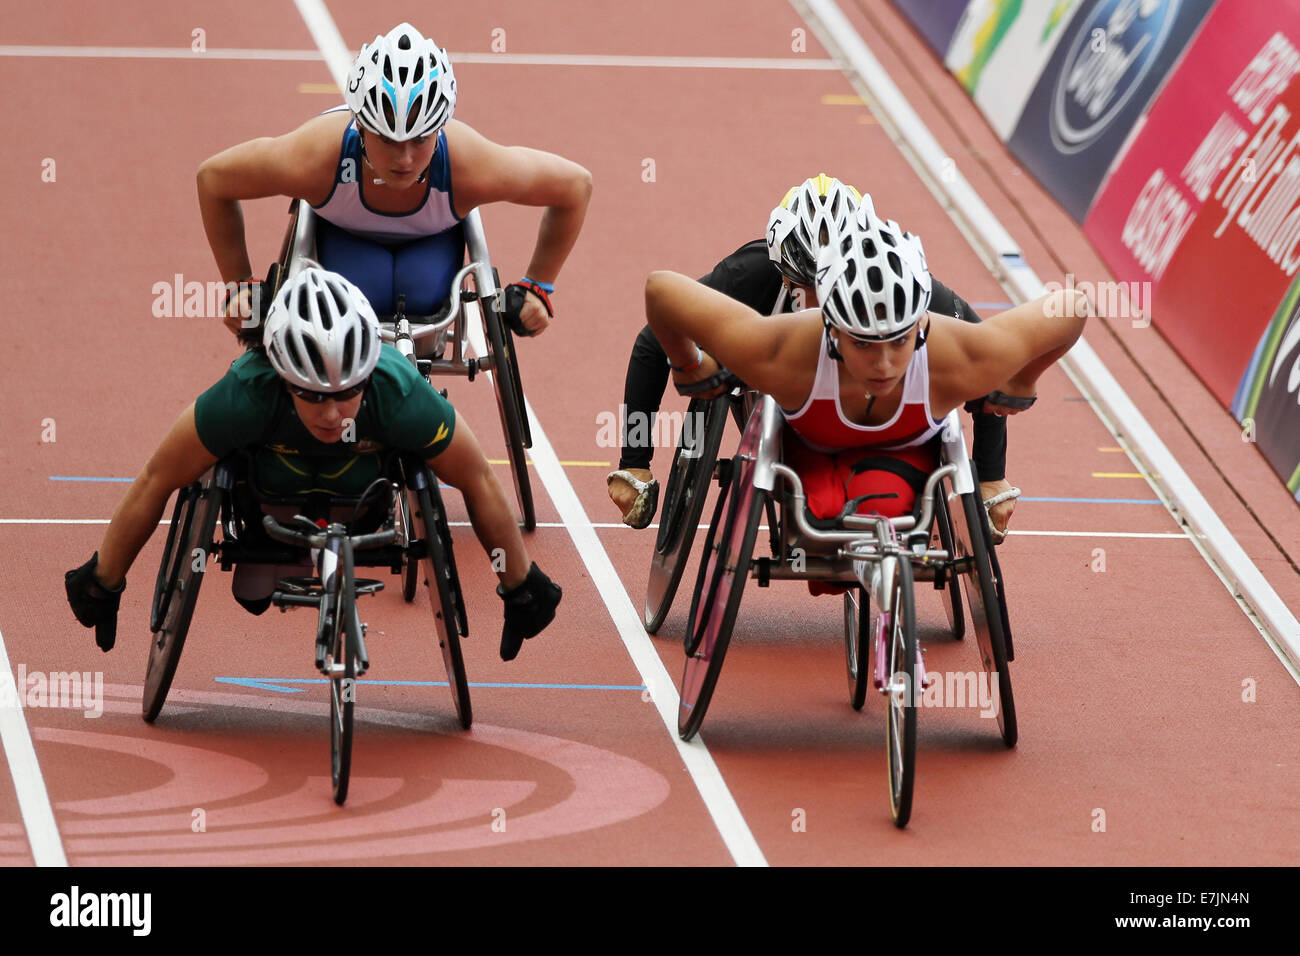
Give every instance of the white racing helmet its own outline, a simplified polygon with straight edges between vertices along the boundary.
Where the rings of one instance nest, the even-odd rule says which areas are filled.
[[[342,276],[316,266],[303,269],[285,283],[270,306],[264,326],[263,341],[269,361],[282,379],[291,385],[310,391],[328,393],[344,391],[366,381],[378,363],[381,343],[378,320],[364,293]]]
[[[435,134],[452,118],[456,100],[456,82],[447,53],[407,23],[402,23],[384,36],[377,36],[371,43],[363,45],[349,72],[344,94],[346,102],[363,128],[398,142]]]
[[[767,233],[767,245],[770,258],[782,273],[793,281],[806,285],[814,285],[817,257],[821,246],[836,236],[857,210],[861,197],[856,189],[822,173],[790,189],[781,202],[771,213]]]
[[[871,197],[863,196],[855,218],[834,240],[822,246],[817,262],[817,293],[825,324],[859,338],[883,341],[895,339],[907,334],[927,310],[931,295],[931,281],[920,239],[905,231],[894,221],[876,217]]]

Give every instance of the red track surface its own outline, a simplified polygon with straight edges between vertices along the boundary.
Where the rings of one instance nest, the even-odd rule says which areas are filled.
[[[900,833],[888,818],[881,701],[856,714],[845,702],[839,600],[811,600],[800,583],[748,589],[723,677],[702,734],[762,852],[771,864],[1292,864],[1299,825],[1289,807],[1300,780],[1292,740],[1300,690],[1187,538],[1018,536],[1000,550],[1016,632],[1015,686],[1022,742],[1009,752],[974,710],[922,710],[914,820]],[[57,708],[24,712],[71,864],[372,862],[458,864],[725,864],[732,860],[658,715],[637,690],[474,688],[475,728],[458,731],[446,687],[360,686],[352,792],[344,810],[330,802],[324,691],[318,684],[295,694],[216,682],[216,677],[314,678],[307,614],[248,616],[230,599],[227,575],[209,573],[169,704],[154,727],[139,720],[149,595],[163,540],[157,534],[131,574],[114,653],[102,657],[65,607],[61,575],[98,545],[102,525],[0,524],[0,625],[14,669],[102,671],[108,704],[98,720]],[[154,282],[216,278],[198,217],[192,176],[202,158],[241,139],[284,131],[338,99],[298,88],[329,81],[323,63],[193,57],[186,60],[0,57],[0,84],[32,94],[9,97],[12,136],[0,142],[14,193],[0,208],[0,233],[11,238],[0,276],[27,323],[0,359],[5,387],[0,446],[7,449],[0,518],[107,519],[125,485],[50,481],[50,476],[133,476],[181,409],[221,374],[235,351],[216,321],[153,318]],[[617,461],[617,450],[596,445],[597,415],[617,409],[648,270],[665,267],[697,275],[762,229],[768,209],[790,184],[823,169],[873,193],[878,209],[922,236],[935,274],[976,304],[1006,297],[864,107],[823,104],[823,95],[852,93],[839,71],[463,64],[458,116],[492,138],[554,150],[589,167],[597,187],[582,238],[560,280],[554,329],[521,347],[525,392],[562,461]],[[509,52],[789,58],[798,15],[777,0],[702,8],[679,0],[606,24],[582,4],[463,9],[441,24],[416,3],[381,1],[332,11],[350,48],[408,18],[453,52],[487,51],[493,27],[505,28]],[[1288,603],[1300,605],[1300,579],[1227,486],[1232,482],[1283,543],[1300,542],[1300,515],[1266,465],[1153,331],[1095,325],[1088,337]],[[885,4],[846,12],[1044,278],[1103,278],[1105,271],[1064,214],[1015,168],[954,83]],[[487,563],[467,527],[455,531],[472,632],[465,649],[472,682],[638,686],[642,683],[568,534],[542,526],[528,545],[566,591],[559,619],[509,666],[496,657],[500,609]],[[241,4],[220,24],[200,5],[123,3],[87,11],[66,0],[30,8],[5,43],[186,47],[201,26],[209,48],[313,48],[293,4]],[[1009,477],[1032,497],[1155,498],[1145,480],[1093,477],[1134,468],[1060,371],[1043,379],[1038,407],[1012,422]],[[375,680],[445,681],[425,603],[406,607],[391,589],[365,601]],[[1180,529],[1159,504],[1024,503],[1014,517],[1016,530],[1175,533]],[[538,218],[530,209],[488,208],[483,216],[494,259],[506,278],[525,265]],[[641,607],[652,536],[610,527],[599,535],[635,606]],[[944,639],[937,595],[917,592],[930,670],[977,670],[974,647]],[[451,396],[494,458],[505,457],[487,384],[451,382]],[[250,246],[259,267],[274,258],[284,228],[283,201],[245,205]],[[0,775],[0,864],[32,862],[10,775]],[[592,521],[616,522],[600,465],[565,468]],[[671,675],[680,675],[687,593],[653,642]],[[535,476],[540,522],[559,518]],[[40,181],[43,158],[57,161],[57,182]],[[55,419],[57,440],[42,443],[43,419]],[[48,89],[85,91],[49,105]],[[1193,422],[1200,451],[1170,410]],[[1256,681],[1256,701],[1242,702],[1245,679]],[[1105,810],[1106,832],[1092,830],[1095,809]],[[826,56],[810,36],[806,58]],[[190,828],[202,808],[207,832]]]

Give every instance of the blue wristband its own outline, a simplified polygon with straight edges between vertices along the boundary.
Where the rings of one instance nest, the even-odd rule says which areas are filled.
[[[525,275],[520,281],[523,284],[531,284],[545,291],[548,295],[554,293],[554,284],[550,283],[540,282]]]

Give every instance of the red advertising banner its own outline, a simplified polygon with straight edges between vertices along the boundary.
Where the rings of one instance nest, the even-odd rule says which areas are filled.
[[[1300,85],[1292,82],[1300,66],[1300,0],[1259,3],[1248,0],[1221,0],[1104,186],[1085,221],[1085,232],[1120,280],[1153,282],[1152,320],[1223,404],[1229,406],[1258,340],[1300,264],[1300,209],[1295,208],[1300,195]]]

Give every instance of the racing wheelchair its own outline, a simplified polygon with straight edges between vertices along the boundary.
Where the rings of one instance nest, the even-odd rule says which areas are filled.
[[[356,598],[383,589],[383,581],[355,577],[355,567],[385,568],[409,581],[408,568],[422,567],[457,717],[465,730],[472,724],[472,709],[460,638],[468,634],[467,619],[437,478],[422,459],[391,455],[384,472],[359,499],[324,496],[271,497],[258,490],[246,453],[223,458],[196,482],[178,492],[155,587],[151,610],[151,638],[143,698],[143,719],[152,723],[161,712],[174,677],[209,560],[216,560],[227,571],[237,565],[314,566],[315,575],[279,578],[269,601],[280,608],[304,606],[318,609],[315,662],[330,688],[331,766],[334,800],[341,805],[348,795],[356,680],[370,666],[365,644],[366,625],[358,618]],[[295,513],[294,527],[283,527],[272,512]]]
[[[893,518],[852,514],[855,500],[835,522],[820,522],[809,515],[799,475],[781,461],[784,421],[773,398],[755,396],[736,455],[715,468],[720,491],[704,547],[689,614],[679,708],[679,736],[688,741],[699,731],[718,681],[747,578],[752,574],[763,587],[773,579],[816,580],[850,585],[844,596],[844,631],[850,704],[861,710],[871,686],[888,698],[886,738],[891,810],[895,824],[903,828],[910,817],[915,770],[917,703],[927,680],[916,633],[913,582],[926,579],[947,592],[943,607],[955,638],[963,638],[968,620],[975,633],[982,667],[996,688],[998,727],[1005,745],[1014,747],[1018,735],[1009,665],[1014,656],[1003,582],[994,551],[973,462],[967,457],[964,437],[955,411],[948,416],[940,440],[940,466],[928,476],[917,501],[920,513]],[[766,511],[771,557],[754,558],[755,543]],[[874,653],[874,667],[867,667],[869,653]]]
[[[496,268],[492,267],[478,210],[471,211],[456,229],[470,261],[455,273],[446,304],[435,314],[427,316],[406,316],[404,296],[397,297],[394,315],[379,315],[382,337],[403,352],[427,378],[436,374],[465,375],[471,382],[480,371],[486,373],[493,384],[522,526],[528,532],[536,529],[536,515],[526,458],[532,440],[512,331],[504,317],[504,295]],[[290,221],[277,262],[271,268],[264,283],[268,305],[282,283],[302,268],[303,261],[317,259],[317,216],[306,201],[294,199],[289,206]],[[469,356],[467,346],[472,346],[477,355]]]

